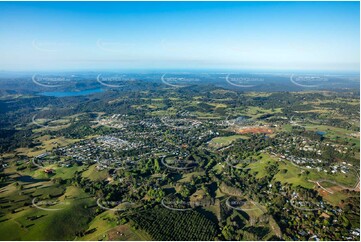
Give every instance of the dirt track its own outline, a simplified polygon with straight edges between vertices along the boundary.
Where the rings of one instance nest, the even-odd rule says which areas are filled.
[[[267,134],[272,134],[273,132],[273,130],[267,127],[247,127],[240,129],[236,131],[237,133],[241,134],[245,134],[249,133],[258,134],[262,133]]]

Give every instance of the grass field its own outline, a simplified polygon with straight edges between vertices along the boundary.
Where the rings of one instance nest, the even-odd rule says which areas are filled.
[[[111,220],[115,220],[115,216],[113,211],[107,210],[95,217],[89,224],[88,232],[89,231],[95,230],[95,232],[91,233],[88,234],[82,237],[78,237],[77,240],[89,240],[93,241],[101,239],[105,239],[102,236],[112,229],[117,226],[116,222]]]
[[[245,209],[242,211],[245,211],[250,217],[255,219],[259,217],[265,213],[257,206],[259,206],[261,205],[252,204],[251,202],[247,202],[245,205],[241,206],[241,209]]]
[[[45,135],[41,137],[40,136],[39,140],[42,144],[33,149],[25,148],[19,148],[15,150],[18,155],[22,155],[30,157],[34,157],[43,153],[50,151],[54,148],[59,147],[66,146],[73,143],[80,141],[80,139],[68,139],[64,137],[60,137],[52,138],[48,135]]]
[[[195,177],[200,176],[204,176],[205,174],[205,172],[203,171],[199,172],[195,172],[187,173],[182,175],[182,180],[181,178],[178,182],[182,183],[186,183],[191,181],[191,177],[193,176]]]
[[[359,138],[356,138],[349,136],[355,132],[352,131],[332,126],[322,125],[306,124],[304,126],[306,130],[315,131],[321,131],[326,132],[325,137],[331,139],[332,141],[336,141],[339,139],[352,143],[355,143],[357,147],[360,147],[360,142]]]
[[[0,240],[70,240],[74,238],[76,232],[86,229],[88,220],[92,213],[90,207],[94,205],[94,201],[87,196],[83,191],[77,188],[69,187],[62,196],[58,197],[56,205],[48,206],[44,206],[48,209],[61,209],[59,210],[46,210],[40,209],[34,206],[24,206],[24,202],[26,201],[31,204],[32,199],[26,195],[20,200],[12,203],[18,207],[13,214],[9,212],[2,216],[0,224]],[[53,189],[47,188],[31,188],[26,192],[27,194],[34,193],[47,198],[51,191],[54,195]],[[5,198],[10,200],[17,199],[18,189],[10,194]],[[57,221],[68,221],[65,223],[60,223]],[[0,200],[4,201],[3,193]],[[41,208],[45,205],[39,205]],[[10,191],[14,189],[9,188]],[[38,189],[37,193],[34,192]]]
[[[83,177],[88,178],[92,181],[98,181],[105,180],[108,176],[108,171],[106,170],[99,171],[96,169],[97,165],[98,164],[93,164],[95,165],[91,165],[86,171],[85,170],[82,174]]]
[[[334,192],[333,194],[325,193],[326,194],[322,195],[323,199],[324,199],[331,204],[335,206],[340,206],[340,204],[342,200],[346,200],[346,199],[351,196],[341,191],[337,191],[339,192]]]
[[[226,136],[213,138],[209,143],[208,145],[211,147],[216,148],[218,148],[226,146],[230,144],[234,141],[238,139],[249,139],[249,137],[245,135],[233,135],[231,136]]]
[[[261,117],[262,115],[269,114],[282,113],[282,109],[280,108],[276,108],[272,110],[273,109],[264,109],[259,107],[253,106],[249,106],[251,107],[248,107],[246,112],[245,115],[250,116],[255,119]]]
[[[279,181],[283,183],[291,183],[296,186],[300,185],[306,188],[313,188],[315,184],[307,180],[313,180],[315,181],[323,179],[337,182],[345,186],[354,186],[357,181],[357,176],[355,172],[349,172],[348,174],[344,174],[339,172],[335,174],[326,173],[322,171],[320,172],[314,169],[302,169],[292,164],[292,162],[285,160],[278,161],[277,158],[274,158],[267,154],[262,153],[262,159],[261,159],[254,163],[252,163],[247,167],[251,168],[251,172],[257,172],[257,178],[261,178],[267,175],[265,167],[272,163],[278,163],[280,171],[275,175],[275,180]],[[287,170],[287,172],[282,172],[282,170]]]

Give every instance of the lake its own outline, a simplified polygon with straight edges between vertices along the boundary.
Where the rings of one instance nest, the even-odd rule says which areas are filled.
[[[322,131],[316,131],[317,134],[322,136],[326,134],[326,132]]]
[[[18,181],[29,183],[33,183],[45,181],[49,181],[49,179],[36,179],[30,176],[26,175],[25,176],[21,176],[14,178]]]
[[[100,93],[104,91],[104,90],[100,88],[96,88],[98,89],[92,89],[80,91],[69,92],[63,91],[45,92],[37,93],[40,95],[44,96],[61,97],[78,96],[91,95],[89,94]]]

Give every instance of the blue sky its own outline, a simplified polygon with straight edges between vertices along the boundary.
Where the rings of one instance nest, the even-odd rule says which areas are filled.
[[[114,70],[131,69],[224,69],[247,70],[308,70],[359,71],[360,51],[360,27],[359,2],[105,2],[0,2],[0,70],[77,70],[110,69]]]

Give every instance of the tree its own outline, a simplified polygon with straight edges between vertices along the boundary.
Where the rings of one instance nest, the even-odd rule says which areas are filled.
[[[182,186],[181,191],[180,189],[180,194],[184,197],[188,197],[190,195],[190,191],[186,186]]]
[[[155,173],[158,173],[160,171],[160,167],[158,159],[155,159],[154,162],[154,169]]]

